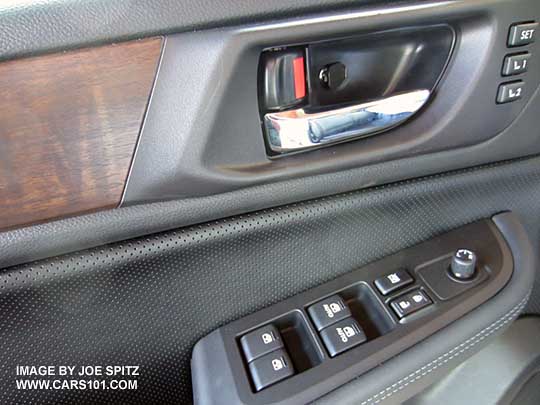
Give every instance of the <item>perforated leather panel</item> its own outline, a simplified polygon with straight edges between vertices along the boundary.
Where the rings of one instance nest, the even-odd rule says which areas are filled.
[[[513,210],[521,216],[536,246],[540,229],[540,157],[320,199],[228,219],[8,269],[0,272],[0,340],[4,343],[0,355],[0,403],[35,403],[136,402],[183,403],[191,401],[189,361],[192,347],[197,340],[223,324],[338,276],[376,259],[461,225],[506,210]],[[138,365],[138,390],[16,390],[16,365]],[[537,285],[527,312],[540,311],[540,291]]]

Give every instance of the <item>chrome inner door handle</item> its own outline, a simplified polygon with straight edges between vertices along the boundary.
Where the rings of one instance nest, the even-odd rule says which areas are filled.
[[[409,92],[365,103],[321,112],[309,113],[302,108],[291,110],[264,114],[264,122],[268,144],[273,152],[282,153],[287,153],[319,147],[322,145],[336,143],[355,138],[371,136],[401,124],[422,108],[429,98],[431,91],[423,89]]]

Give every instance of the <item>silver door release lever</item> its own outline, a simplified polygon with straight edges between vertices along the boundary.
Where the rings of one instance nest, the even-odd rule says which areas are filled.
[[[279,153],[285,153],[315,148],[324,144],[338,143],[353,138],[367,137],[401,124],[423,107],[430,95],[430,90],[421,89],[365,103],[319,112],[306,112],[303,108],[273,113],[264,114],[264,122],[268,144],[272,151]]]

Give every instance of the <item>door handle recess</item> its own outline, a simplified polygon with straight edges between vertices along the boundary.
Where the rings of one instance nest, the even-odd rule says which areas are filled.
[[[260,119],[263,128],[266,150],[269,157],[283,156],[291,153],[305,152],[338,143],[373,135],[400,125],[421,109],[433,93],[450,58],[456,34],[451,26],[442,24],[423,27],[407,27],[352,36],[325,41],[274,47],[264,49],[259,60],[258,93]]]
[[[273,152],[286,153],[314,148],[351,139],[371,136],[403,123],[423,107],[429,98],[431,91],[424,89],[420,89],[360,104],[319,112],[310,113],[303,108],[264,114],[264,123],[268,145]]]

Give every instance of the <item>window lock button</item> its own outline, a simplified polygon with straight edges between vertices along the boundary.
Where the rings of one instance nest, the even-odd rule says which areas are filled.
[[[272,323],[244,335],[240,340],[241,345],[247,361],[250,362],[257,358],[275,350],[283,347],[283,343],[280,335],[276,327]]]
[[[336,294],[314,304],[308,308],[308,312],[318,331],[319,331],[338,321],[351,316],[350,310],[342,298]]]
[[[382,295],[387,295],[392,292],[414,282],[412,278],[407,271],[402,269],[379,278],[374,282],[376,287]]]
[[[365,333],[356,320],[351,317],[345,319],[326,328],[321,331],[320,335],[331,357],[333,357],[355,346],[365,342],[367,339]]]

